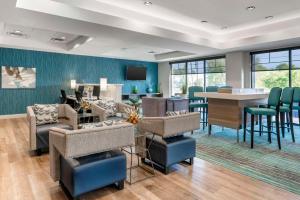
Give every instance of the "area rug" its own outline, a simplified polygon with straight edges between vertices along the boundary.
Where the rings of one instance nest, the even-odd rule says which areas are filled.
[[[260,137],[257,132],[254,139],[254,149],[250,149],[250,135],[248,132],[246,142],[241,141],[237,144],[236,140],[236,131],[229,129],[222,130],[221,128],[213,127],[212,135],[208,136],[207,131],[201,131],[193,134],[197,141],[197,157],[212,163],[217,164],[234,171],[262,181],[300,195],[300,128],[295,128],[296,143],[292,143],[291,134],[287,132],[285,138],[281,140],[282,146],[282,150],[278,150],[276,135],[272,135],[272,144],[269,144],[267,138],[267,133]],[[242,131],[240,131],[240,140],[242,140]]]

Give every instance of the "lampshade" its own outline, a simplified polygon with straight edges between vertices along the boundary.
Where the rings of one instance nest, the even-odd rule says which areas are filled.
[[[100,78],[100,87],[101,91],[107,91],[107,78]]]
[[[76,89],[76,80],[71,80],[71,89]]]

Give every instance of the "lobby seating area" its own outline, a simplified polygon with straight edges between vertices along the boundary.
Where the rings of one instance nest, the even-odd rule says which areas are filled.
[[[189,1],[175,0],[154,1],[138,0],[95,0],[83,1],[61,0],[0,0],[0,193],[0,200],[182,200],[300,200],[300,0],[239,0],[193,0]]]

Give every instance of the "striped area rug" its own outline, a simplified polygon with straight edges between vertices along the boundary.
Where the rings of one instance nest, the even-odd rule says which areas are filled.
[[[236,131],[229,129],[222,130],[221,128],[213,127],[211,136],[208,136],[207,131],[195,132],[193,136],[197,141],[197,157],[215,164],[217,164],[234,171],[251,177],[265,182],[284,189],[300,195],[300,128],[295,128],[296,143],[292,143],[291,134],[287,132],[285,138],[281,140],[282,146],[282,150],[278,150],[277,144],[276,135],[272,135],[272,144],[267,143],[267,134],[260,136],[256,133],[254,141],[254,149],[250,149],[250,136],[248,133],[246,143],[242,141],[239,143],[236,142]],[[242,131],[240,131],[240,140],[242,140]]]

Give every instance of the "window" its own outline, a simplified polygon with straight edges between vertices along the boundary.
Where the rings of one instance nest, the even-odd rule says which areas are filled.
[[[177,63],[171,63],[172,79],[171,84],[172,82],[172,95],[176,95],[178,93],[182,93],[182,88],[184,87],[197,86],[201,86],[205,88],[207,86],[221,86],[225,85],[226,81],[226,75],[225,70],[226,66],[224,57],[220,57],[218,58],[205,59],[201,59],[194,61],[185,61]]]
[[[172,64],[172,95],[175,95],[177,93],[182,93],[182,86],[183,88],[186,84],[186,63],[174,63],[176,64]]]
[[[293,87],[300,87],[300,49],[296,50],[292,50],[292,58],[291,56],[292,60],[291,75],[292,83],[291,83]]]
[[[191,62],[188,62],[187,65],[187,87],[194,86],[200,86],[204,87],[204,61],[195,61]]]
[[[292,86],[300,86],[300,49],[286,49],[284,50],[278,50],[260,53],[252,53],[252,87],[259,88],[271,89],[273,87],[283,87],[281,88]]]
[[[206,60],[206,86],[224,86],[226,83],[225,63],[225,58],[222,58],[218,59]]]

